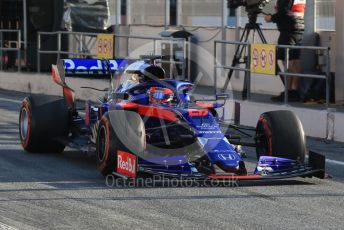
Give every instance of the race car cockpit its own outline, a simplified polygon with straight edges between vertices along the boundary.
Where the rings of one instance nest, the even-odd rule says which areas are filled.
[[[165,71],[160,67],[156,65],[149,64],[144,61],[139,61],[133,63],[127,67],[122,77],[121,78],[119,86],[117,91],[120,92],[126,92],[133,87],[141,83],[144,83],[150,81],[157,81],[165,78]]]

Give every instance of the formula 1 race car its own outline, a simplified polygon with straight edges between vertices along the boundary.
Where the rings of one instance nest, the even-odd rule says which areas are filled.
[[[20,138],[23,148],[28,152],[62,152],[66,146],[90,153],[95,152],[98,170],[104,175],[112,174],[124,178],[161,175],[168,177],[179,177],[204,178],[220,180],[229,178],[245,180],[279,179],[302,176],[324,178],[325,158],[319,154],[310,152],[306,163],[305,136],[301,122],[295,114],[289,111],[280,111],[266,112],[260,116],[256,128],[252,129],[255,133],[251,143],[242,143],[239,135],[220,129],[225,125],[218,113],[218,109],[225,105],[228,95],[216,95],[214,99],[198,101],[191,96],[194,85],[187,81],[166,79],[164,69],[157,65],[155,56],[146,56],[139,60],[64,59],[52,66],[52,79],[63,88],[63,97],[40,95],[30,95],[24,99],[21,106],[19,122]],[[77,108],[74,92],[65,82],[65,77],[80,76],[110,78],[110,88],[100,91],[106,91],[105,95],[99,99],[98,103],[87,101],[82,109]],[[258,160],[255,170],[248,174],[239,145],[255,146]],[[225,124],[228,127],[243,133],[250,128],[232,124]],[[90,89],[99,90],[95,88],[85,87]]]

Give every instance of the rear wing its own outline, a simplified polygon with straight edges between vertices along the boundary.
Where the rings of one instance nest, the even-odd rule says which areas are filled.
[[[75,93],[73,89],[72,89],[66,84],[65,79],[65,73],[62,60],[58,60],[57,64],[56,65],[52,65],[52,77],[54,82],[63,87],[63,95],[67,105],[69,109],[75,110]]]
[[[108,78],[112,74],[116,72],[123,72],[127,66],[132,61],[124,59],[115,59],[111,60],[103,59],[62,59],[60,63],[63,67],[64,72],[66,77],[87,77],[104,78]],[[59,67],[59,70],[63,69]]]
[[[117,72],[121,73],[124,72],[128,65],[134,62],[138,60],[117,59],[109,60],[105,59],[59,59],[56,65],[52,65],[52,77],[55,83],[63,87],[63,95],[69,108],[74,109],[75,107],[75,94],[74,90],[67,85],[65,81],[65,77],[73,77],[100,78],[110,78],[113,74]]]

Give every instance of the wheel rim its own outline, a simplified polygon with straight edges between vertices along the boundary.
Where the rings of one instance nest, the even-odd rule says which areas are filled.
[[[106,129],[103,125],[100,129],[98,139],[98,158],[100,162],[104,161],[104,159],[106,155],[105,153],[106,149]]]
[[[29,127],[29,123],[28,114],[26,108],[24,108],[21,110],[20,119],[20,132],[21,138],[23,141],[26,140],[28,133]]]

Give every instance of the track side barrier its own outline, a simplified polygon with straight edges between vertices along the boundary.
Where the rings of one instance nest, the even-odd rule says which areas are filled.
[[[79,32],[59,31],[54,32],[38,32],[37,49],[37,72],[40,73],[41,69],[41,54],[56,54],[58,59],[60,59],[62,54],[66,55],[70,58],[93,58],[97,56],[97,33],[85,33]],[[153,41],[152,54],[157,55],[161,55],[161,49],[159,49],[163,44],[167,44],[171,47],[170,49],[169,60],[159,60],[160,63],[166,63],[170,65],[169,72],[170,70],[170,76],[174,76],[172,72],[175,65],[182,65],[182,71],[181,76],[186,76],[185,70],[187,58],[186,49],[187,51],[188,41],[183,38],[159,37],[138,36],[130,35],[124,35],[114,34],[115,42],[116,43],[118,39],[126,39],[126,57],[120,57],[123,58],[129,58],[130,52],[130,40],[137,39],[142,40]],[[42,42],[42,36],[57,36],[57,50],[43,50],[41,46]],[[77,51],[62,50],[62,36],[68,36],[69,39],[73,39],[77,41],[78,47],[76,47]],[[174,57],[175,56],[174,49],[176,47],[183,47],[183,51],[179,60],[175,60]],[[190,79],[189,67],[188,65],[188,71],[187,75]],[[114,48],[119,46],[114,44]]]
[[[276,47],[281,49],[285,49],[286,56],[285,59],[286,67],[287,67],[285,71],[280,71],[276,74],[283,76],[285,84],[284,85],[285,95],[284,100],[284,104],[288,104],[288,77],[299,76],[297,77],[309,78],[326,79],[326,107],[329,108],[330,98],[330,47],[306,46],[297,46],[277,45]],[[323,67],[324,65],[326,70],[324,74],[314,74],[294,73],[288,72],[289,66],[289,49],[313,50],[323,52],[324,60]],[[251,58],[250,56],[250,52],[246,52],[245,63],[245,67],[243,68],[239,66],[229,65],[225,65],[217,61],[217,44],[226,45],[241,46],[245,49],[250,50],[252,44],[245,42],[235,42],[219,40],[214,40],[214,81],[215,93],[217,93],[218,84],[217,73],[217,69],[225,69],[230,70],[230,69],[242,72],[245,72],[245,82],[246,86],[245,88],[248,101],[251,97],[251,92],[250,88],[251,82],[251,77],[250,62]],[[241,65],[244,62],[240,62]],[[236,58],[241,58],[239,57],[233,57]]]
[[[21,34],[20,30],[2,29],[0,31],[0,70],[3,70],[4,66],[3,65],[5,61],[4,52],[15,52],[17,53],[18,67],[18,72],[22,71],[21,70]],[[4,34],[11,34],[15,33],[16,35],[17,40],[5,40],[5,38]],[[15,42],[15,47],[11,47],[13,42],[14,44]]]

